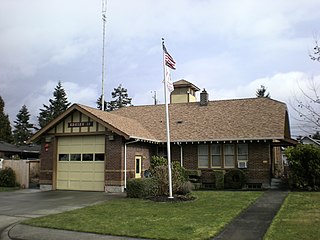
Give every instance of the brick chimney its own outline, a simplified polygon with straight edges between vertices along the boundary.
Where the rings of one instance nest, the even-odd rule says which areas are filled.
[[[209,96],[205,89],[203,89],[203,90],[200,94],[200,106],[206,106],[208,105],[209,97]]]

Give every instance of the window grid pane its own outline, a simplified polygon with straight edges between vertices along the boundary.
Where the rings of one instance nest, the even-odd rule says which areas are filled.
[[[81,161],[81,154],[70,154],[70,161]]]
[[[69,161],[69,154],[59,154],[59,161]]]
[[[104,153],[96,153],[95,156],[95,161],[104,161]]]
[[[212,145],[211,146],[211,166],[214,167],[221,167],[221,145],[219,144],[214,144]]]
[[[93,154],[82,154],[82,161],[93,161]]]
[[[228,168],[232,168],[236,165],[234,163],[235,158],[234,153],[235,155],[234,150],[234,145],[232,144],[227,144],[225,145],[224,146],[224,167]]]
[[[208,149],[208,145],[198,145],[198,165],[199,167],[203,167],[208,168],[209,166],[209,160]]]
[[[212,167],[221,167],[221,160],[220,155],[212,155]]]
[[[198,161],[199,167],[206,167],[207,169],[208,165],[208,156],[198,156]]]

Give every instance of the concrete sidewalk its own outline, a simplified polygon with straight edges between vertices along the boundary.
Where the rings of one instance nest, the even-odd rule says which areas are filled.
[[[265,192],[261,197],[246,210],[242,213],[229,224],[227,226],[217,237],[213,238],[215,240],[255,240],[262,239],[269,227],[274,217],[277,213],[288,194],[288,191],[276,191],[270,190]]]
[[[110,239],[119,240],[134,240],[134,238],[121,237],[104,235],[89,233],[77,232],[61,230],[52,229],[35,227],[19,224],[17,224],[8,229],[7,230],[7,234],[8,238],[4,240],[63,240],[89,240],[87,239],[94,240],[112,240]]]

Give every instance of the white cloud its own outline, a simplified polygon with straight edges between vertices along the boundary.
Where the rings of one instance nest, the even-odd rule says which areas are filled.
[[[209,90],[211,99],[247,97],[254,97],[256,89],[262,84],[266,86],[273,97],[285,102],[295,90],[296,80],[301,84],[312,75],[320,76],[319,63],[311,62],[307,51],[313,47],[313,34],[318,31],[320,1],[310,0],[306,3],[300,0],[284,1],[229,0],[221,1],[199,0],[154,1],[146,0],[110,0],[107,7],[106,76],[105,93],[108,100],[112,90],[121,83],[126,87],[135,104],[152,104],[151,91],[156,89],[162,100],[162,66],[161,37],[165,38],[168,49],[177,62],[177,69],[172,75],[175,80],[183,78],[192,82],[199,87]],[[70,101],[96,106],[94,102],[100,94],[102,33],[101,0],[72,0],[64,1],[32,0],[26,1],[0,0],[0,95],[6,100],[6,109],[12,120],[23,103],[28,105],[33,114],[37,114],[40,107],[51,98],[53,90],[59,80],[64,84]]]

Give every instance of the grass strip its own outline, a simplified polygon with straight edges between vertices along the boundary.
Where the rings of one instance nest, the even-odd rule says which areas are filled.
[[[320,192],[293,192],[288,195],[285,201],[275,218],[267,232],[264,238],[266,240],[275,240],[314,239],[320,239]]]

